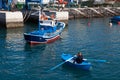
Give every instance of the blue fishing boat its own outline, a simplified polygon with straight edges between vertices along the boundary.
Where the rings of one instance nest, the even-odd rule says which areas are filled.
[[[111,22],[114,23],[120,24],[120,16],[115,16],[111,18]]]
[[[65,64],[75,68],[78,68],[78,69],[83,69],[83,70],[90,70],[92,66],[90,62],[84,61],[81,63],[79,65],[78,63],[73,63],[74,61],[73,59],[70,59],[70,58],[74,57],[71,54],[65,54],[64,53],[61,55],[61,57],[64,61],[66,61]],[[67,59],[68,61],[66,61]],[[70,60],[69,60],[70,59]]]
[[[39,29],[29,33],[24,33],[24,36],[25,40],[31,44],[46,43],[50,43],[60,38],[60,36],[62,32],[65,27],[65,23],[64,22],[60,22],[52,19],[53,18],[47,17],[47,20],[46,18],[44,19],[43,20],[43,16],[38,17],[40,18],[39,21],[39,28],[38,26]],[[41,15],[40,13],[39,15]]]

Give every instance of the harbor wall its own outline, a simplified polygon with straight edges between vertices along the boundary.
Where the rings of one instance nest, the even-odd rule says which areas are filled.
[[[53,14],[55,15],[55,17],[57,20],[65,22],[67,24],[68,24],[68,20],[70,19],[85,18],[103,17],[110,17],[118,15],[120,15],[120,7],[86,7],[84,8],[64,8],[63,10],[59,11],[57,9],[55,10],[49,9],[49,8],[45,10],[44,9],[45,14],[49,16]],[[22,27],[24,26],[24,22],[29,21],[27,22],[32,21],[33,23],[37,23],[38,21],[38,19],[39,9],[37,10],[26,10],[24,15],[24,12],[18,11],[10,12],[12,11],[0,11],[0,25],[1,25],[0,27],[3,27],[1,26],[8,28],[18,27]]]
[[[24,23],[23,25],[24,21],[23,23],[23,17],[22,12],[18,11],[14,12],[4,11],[0,11],[0,22],[1,26],[0,27],[12,28],[17,27],[23,27]]]
[[[65,8],[64,11],[68,11],[69,13],[69,19],[73,19],[82,18],[95,18],[98,17],[96,18],[106,17],[110,17],[120,15],[120,7],[93,7],[95,8],[91,7],[86,7],[88,8]]]
[[[58,11],[48,11],[50,12],[46,12],[45,11],[46,15],[50,16],[54,14],[56,20],[61,21],[65,23],[66,23],[66,26],[68,24],[69,16],[69,12],[67,11],[60,11],[62,12]]]
[[[83,8],[65,8],[61,11],[58,11],[58,9],[54,9],[48,8],[45,10],[44,11],[46,15],[51,16],[49,15],[54,14],[56,19],[62,21],[68,21],[70,19],[85,18],[95,18],[108,17],[112,17],[118,15],[120,15],[120,7],[87,7]],[[37,19],[38,21],[38,10],[34,10],[26,13],[30,13],[28,15],[30,14],[31,15],[26,17],[28,18],[24,20],[26,21],[29,21],[36,22]]]
[[[69,12],[67,11],[60,11],[62,12],[58,11],[48,11],[50,12],[45,12],[45,14],[49,16],[54,15],[56,20],[68,20],[69,18]]]
[[[63,12],[55,11],[47,11],[49,10],[43,12],[48,16],[54,15],[54,17],[56,20],[66,22],[64,23],[68,24],[69,16],[69,15],[68,11],[61,11]],[[28,13],[27,16],[28,14],[29,16],[25,18],[25,21],[30,22],[37,23],[38,21],[38,17],[39,11],[37,9],[36,11],[26,12]],[[31,15],[29,15],[29,13],[31,13]],[[25,17],[26,14],[24,14]],[[28,20],[26,20],[26,19],[27,19]]]

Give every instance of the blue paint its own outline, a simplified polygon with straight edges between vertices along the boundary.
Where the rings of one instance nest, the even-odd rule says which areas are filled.
[[[115,16],[111,18],[111,22],[114,23],[118,23],[116,24],[120,23],[120,16]]]
[[[9,11],[10,9],[11,11],[11,6],[10,8],[12,1],[13,0],[7,0],[9,1],[5,0],[1,0],[0,3],[0,9],[4,9]]]
[[[39,24],[38,28],[41,28],[36,31],[37,30],[35,30],[31,32],[27,33],[24,33],[24,37],[26,41],[26,42],[33,43],[48,43],[52,41],[55,41],[58,37],[59,39],[60,34],[61,34],[65,27],[65,23],[63,22],[58,22],[54,25],[51,25],[51,22],[54,22],[50,20],[45,21],[47,20],[43,21],[45,20],[39,22],[40,26]],[[47,22],[47,26],[46,24]],[[54,28],[55,26],[55,30]]]
[[[41,4],[45,1],[41,0],[26,0],[27,4],[29,2],[36,2]]]
[[[43,2],[43,0],[26,0],[25,5],[29,8],[27,9],[31,9],[31,6],[27,5],[31,2],[37,3],[41,5]]]
[[[12,0],[8,0],[8,11],[10,11],[11,10],[11,6]]]
[[[2,7],[2,0],[0,0],[0,10]]]
[[[72,60],[74,58],[74,56],[70,54],[67,53],[66,55],[65,53],[62,53],[61,57],[65,61],[66,61],[65,64],[70,67],[74,68],[75,69],[77,68],[78,69],[86,70],[89,71],[92,68],[92,64],[90,62],[87,61],[84,61],[82,63],[78,64],[78,63],[74,63],[70,61],[74,61],[74,60]],[[70,60],[69,60],[70,59]],[[69,60],[69,61],[68,60]]]

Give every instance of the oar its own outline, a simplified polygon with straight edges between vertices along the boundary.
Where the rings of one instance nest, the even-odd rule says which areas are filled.
[[[74,57],[70,57],[70,58],[59,64],[55,66],[49,70],[47,71],[51,71],[57,68],[66,62],[72,59],[73,58],[75,57],[73,56]]]
[[[107,60],[103,60],[91,59],[82,59],[86,61],[91,61],[98,62],[107,63]]]

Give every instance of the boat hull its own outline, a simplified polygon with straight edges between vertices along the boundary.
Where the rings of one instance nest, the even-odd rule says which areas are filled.
[[[39,36],[27,34],[25,32],[24,37],[25,39],[28,43],[33,44],[41,44],[50,43],[55,41],[60,38],[60,35],[57,35],[53,37],[49,38],[44,38],[38,35]]]
[[[120,24],[120,16],[113,16],[115,17],[111,18],[111,22],[113,23]]]
[[[50,29],[45,30],[47,28],[44,27],[48,27],[50,26],[42,25],[43,28],[45,28],[44,30],[40,30],[35,31],[28,33],[24,33],[24,38],[28,43],[33,44],[37,44],[50,43],[55,41],[60,38],[60,36],[62,32],[65,27],[65,23],[61,22],[59,22],[57,26],[56,24],[56,29],[54,30],[53,28],[52,30]]]
[[[79,64],[77,63],[73,63],[73,59],[71,59],[71,60],[66,62],[65,64],[71,67],[85,70],[90,70],[92,66],[90,62],[84,61],[83,62]],[[64,61],[72,57],[72,55],[68,54],[64,54],[64,52],[61,56],[61,57]]]

